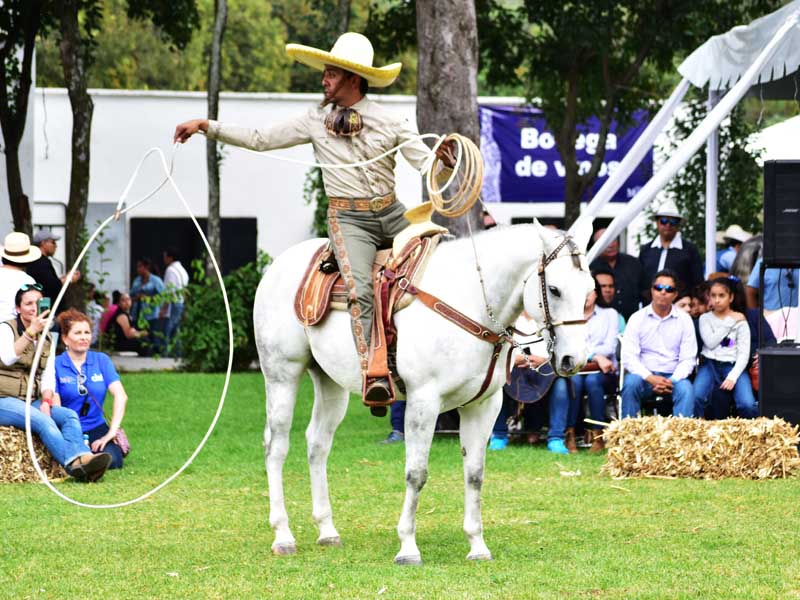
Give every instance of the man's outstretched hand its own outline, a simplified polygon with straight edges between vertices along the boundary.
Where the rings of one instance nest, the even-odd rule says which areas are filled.
[[[208,128],[208,120],[204,119],[196,119],[187,121],[178,125],[175,130],[173,142],[185,143],[190,137],[199,131],[207,132]]]

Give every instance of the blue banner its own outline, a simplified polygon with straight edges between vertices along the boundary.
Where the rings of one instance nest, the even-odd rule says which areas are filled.
[[[563,202],[565,185],[565,169],[557,149],[554,136],[549,128],[541,110],[529,107],[487,105],[479,107],[481,128],[481,152],[484,158],[483,201],[488,202]],[[632,126],[617,133],[617,122],[612,122],[606,141],[605,156],[592,190],[584,200],[588,201],[614,171],[648,124],[648,113],[642,110],[635,113]],[[600,126],[597,118],[591,118],[586,125],[579,128],[575,147],[581,173],[588,171],[597,149]],[[652,176],[652,149],[642,161],[612,199],[615,202],[628,202]]]

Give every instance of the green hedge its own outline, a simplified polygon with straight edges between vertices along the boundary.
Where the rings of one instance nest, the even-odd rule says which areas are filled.
[[[191,371],[223,371],[227,369],[228,353],[228,340],[227,321],[221,292],[217,279],[206,277],[202,261],[193,261],[192,270],[192,279],[186,289],[184,318],[180,328],[180,336],[182,348],[182,368]],[[253,308],[256,290],[266,267],[272,259],[264,253],[259,253],[257,260],[234,271],[223,278],[227,292],[233,324],[234,350],[233,370],[246,370],[257,358],[253,326]]]

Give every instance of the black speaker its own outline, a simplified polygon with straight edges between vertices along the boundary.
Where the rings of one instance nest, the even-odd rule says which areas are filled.
[[[798,373],[800,373],[800,347],[793,345],[789,346],[771,346],[759,348],[759,403],[761,416],[772,418],[776,415],[795,425],[800,425],[800,393],[798,393]],[[742,376],[748,376],[746,371]]]
[[[777,160],[764,162],[764,230],[763,259],[765,263],[780,264],[786,266],[800,264],[800,160]]]

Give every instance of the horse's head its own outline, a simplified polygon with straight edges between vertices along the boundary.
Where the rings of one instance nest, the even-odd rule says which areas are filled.
[[[542,255],[526,281],[523,300],[525,309],[543,328],[543,334],[551,351],[552,365],[560,376],[569,376],[578,372],[585,364],[588,350],[586,322],[584,318],[584,306],[588,295],[594,288],[585,253],[592,230],[592,219],[581,219],[575,224],[573,237],[568,237],[562,232],[551,230],[535,221],[535,225],[542,242]]]

